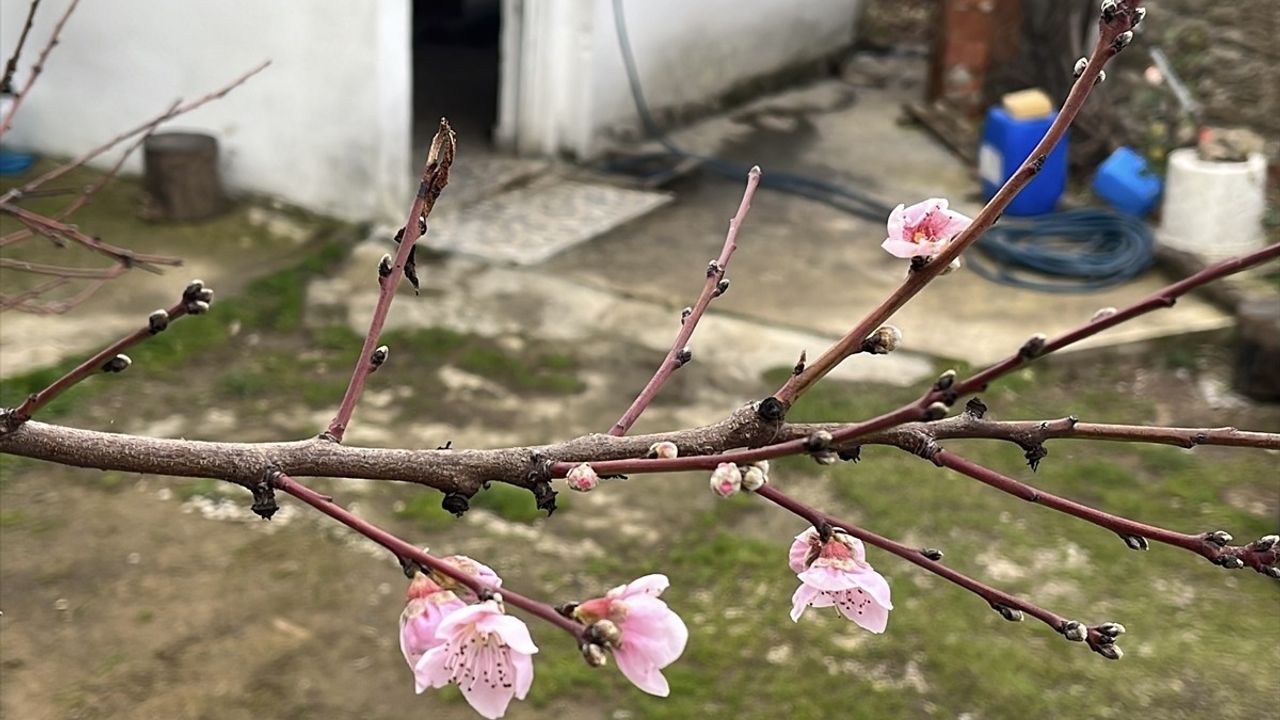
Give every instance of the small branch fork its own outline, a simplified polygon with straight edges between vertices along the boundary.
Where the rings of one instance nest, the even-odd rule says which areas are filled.
[[[728,264],[737,246],[737,236],[748,212],[762,174],[759,166],[753,166],[749,171],[745,190],[736,214],[729,220],[729,228],[719,257],[708,264],[704,286],[695,304],[682,312],[680,329],[668,353],[654,374],[629,407],[609,431],[609,435],[620,436],[627,434],[635,422],[656,396],[669,377],[693,358],[688,345],[698,323],[712,300],[728,290],[729,282],[725,276]]]
[[[0,93],[11,94],[12,90],[12,80],[17,68],[17,64],[32,26],[34,17],[40,4],[41,0],[32,0],[29,6],[26,20],[12,55],[6,63],[3,76],[0,80]]]
[[[433,139],[422,174],[417,194],[411,206],[408,219],[399,234],[399,245],[393,264],[384,263],[379,269],[380,292],[360,354],[356,361],[352,376],[336,414],[321,437],[337,443],[341,442],[369,375],[385,360],[386,352],[382,353],[382,360],[375,359],[375,349],[400,280],[405,274],[407,264],[411,269],[415,243],[427,231],[427,219],[437,199],[448,183],[449,173],[456,151],[456,138],[447,121],[442,118],[436,134]],[[417,285],[416,274],[410,278]]]
[[[1119,3],[1099,20],[1099,39],[1086,66],[1075,82],[1051,126],[1024,162],[983,208],[971,224],[951,241],[946,250],[921,267],[913,269],[901,286],[869,313],[843,337],[799,373],[791,377],[773,396],[785,411],[795,400],[845,359],[861,351],[865,339],[938,276],[996,222],[1013,199],[1039,172],[1046,158],[1063,137],[1083,106],[1108,61],[1124,47],[1141,17],[1137,2]]]
[[[438,575],[443,575],[475,592],[482,600],[500,595],[502,602],[515,606],[570,633],[581,645],[585,626],[561,614],[548,604],[533,600],[508,588],[491,587],[477,578],[374,525],[336,504],[332,498],[320,494],[285,474],[270,470],[267,481],[270,487],[287,493],[390,551],[406,566],[413,563]]]

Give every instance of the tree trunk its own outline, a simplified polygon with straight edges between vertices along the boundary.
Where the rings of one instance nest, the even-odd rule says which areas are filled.
[[[146,139],[144,147],[144,188],[146,195],[143,216],[151,220],[189,221],[207,218],[220,213],[226,205],[218,168],[218,142],[213,136],[197,133],[167,132],[153,134]]]

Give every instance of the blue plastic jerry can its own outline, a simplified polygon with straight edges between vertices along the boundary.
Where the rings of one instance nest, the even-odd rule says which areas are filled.
[[[985,198],[990,199],[1030,154],[1049,128],[1057,115],[1056,111],[1039,118],[1015,119],[1002,106],[994,106],[987,112],[978,162],[982,191]],[[1006,210],[1008,214],[1018,216],[1032,216],[1052,212],[1065,189],[1067,173],[1067,154],[1068,138],[1066,134],[1049,155],[1037,176],[1015,197]]]
[[[1138,217],[1143,217],[1150,211],[1160,196],[1162,189],[1162,180],[1152,172],[1145,158],[1128,146],[1119,148],[1099,166],[1092,185],[1095,193],[1121,212]]]

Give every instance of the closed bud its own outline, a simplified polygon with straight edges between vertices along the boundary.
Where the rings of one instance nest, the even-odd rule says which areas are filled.
[[[1100,84],[1106,81],[1107,75],[1105,69],[1099,70],[1099,72],[1096,78],[1095,77],[1094,85]]]
[[[834,465],[840,460],[838,453],[829,449],[827,450],[822,450],[812,453],[813,460],[821,465]]]
[[[712,491],[721,497],[728,497],[738,493],[742,485],[742,472],[735,463],[720,463],[710,476],[710,487]]]
[[[1122,33],[1118,35],[1114,42],[1114,46],[1118,51],[1128,46],[1132,41],[1134,37],[1134,33],[1130,30]]]
[[[376,369],[382,365],[389,357],[389,347],[386,345],[382,345],[374,350],[370,358],[370,363],[373,369]]]
[[[417,220],[418,233],[420,237],[427,233],[427,220],[425,215],[420,215]]]
[[[956,371],[953,369],[949,369],[941,375],[935,383],[934,388],[939,391],[944,391],[948,389],[953,385],[957,375]]]
[[[379,278],[385,278],[389,276],[393,269],[393,260],[390,254],[384,254],[381,259],[378,266]]]
[[[1073,69],[1073,75],[1077,78],[1083,74],[1087,68],[1088,64],[1088,60],[1086,57],[1082,57],[1077,60]]]
[[[742,488],[747,491],[752,492],[757,490],[768,482],[767,472],[757,466],[753,465],[747,467],[743,474],[742,483]]]
[[[1096,311],[1089,322],[1096,322],[1116,314],[1118,310],[1114,307],[1105,307]]]
[[[566,476],[566,481],[569,488],[579,492],[588,492],[598,486],[599,482],[599,477],[592,467],[587,463],[583,463],[570,470]]]
[[[1280,566],[1270,566],[1266,568],[1265,572],[1270,578],[1280,579]]]
[[[1230,544],[1234,538],[1230,533],[1220,530],[1206,534],[1205,539],[1210,542],[1221,547]]]
[[[214,289],[206,287],[196,293],[196,299],[208,303],[212,302],[214,295]]]
[[[683,347],[676,355],[676,367],[681,367],[692,361],[693,355],[692,350],[687,347]]]
[[[582,644],[581,649],[584,658],[589,666],[594,667],[603,667],[607,665],[608,661],[608,654],[600,645],[588,642]]]
[[[661,441],[651,445],[648,455],[649,458],[666,459],[673,459],[678,457],[679,451],[678,447],[675,443],[668,441]]]
[[[1143,7],[1139,7],[1133,10],[1132,21],[1131,28],[1136,29],[1143,21],[1147,13],[1147,8]]]
[[[680,318],[681,324],[685,323],[691,315],[693,311],[691,307],[686,306],[686,307],[682,309]]]
[[[1141,536],[1129,535],[1120,535],[1128,547],[1133,550],[1140,551],[1145,551],[1149,550],[1149,545],[1147,540]]]
[[[863,341],[863,350],[872,354],[887,354],[896,350],[902,340],[902,332],[893,325],[886,325],[879,328]]]
[[[608,619],[601,619],[591,624],[588,629],[588,633],[592,638],[601,640],[603,643],[613,647],[617,647],[621,644],[622,638],[622,633],[618,626],[612,621]]]
[[[1224,555],[1216,559],[1215,562],[1222,567],[1228,569],[1239,569],[1245,566],[1242,559],[1234,555]]]
[[[1110,643],[1101,645],[1096,648],[1096,652],[1106,658],[1112,660],[1120,660],[1123,656],[1123,652],[1121,648],[1113,643]]]
[[[1043,334],[1037,333],[1030,338],[1020,347],[1018,355],[1024,359],[1033,359],[1039,357],[1044,351],[1047,341],[1047,337]]]
[[[1103,15],[1104,19],[1109,20],[1113,17],[1118,8],[1119,4],[1117,0],[1102,0],[1100,7],[1101,14]]]
[[[206,313],[210,307],[209,303],[201,300],[193,300],[195,301],[188,302],[185,307],[187,313],[193,315],[198,315]]]
[[[924,414],[925,420],[931,421],[940,419],[946,417],[948,410],[947,404],[940,402],[934,402],[927,407]]]
[[[1087,637],[1087,629],[1081,622],[1070,620],[1063,624],[1061,631],[1065,638],[1071,641],[1078,642],[1084,641]]]
[[[196,299],[196,294],[205,287],[203,281],[199,279],[192,279],[184,290],[183,295],[184,300]]]
[[[718,282],[712,297],[718,297],[724,294],[730,288],[730,280],[727,278],[721,278]]]
[[[1270,550],[1280,542],[1280,535],[1273,535],[1266,535],[1258,539],[1254,544],[1254,549],[1259,552],[1266,552]]]
[[[1022,622],[1024,619],[1024,614],[1019,610],[995,603],[992,607],[1006,620],[1012,622]]]
[[[943,559],[944,553],[941,549],[933,548],[923,548],[919,551],[923,556],[932,561],[937,562]]]
[[[706,271],[707,277],[711,277],[721,272],[722,268],[717,259],[713,259],[709,261]]]
[[[806,451],[813,453],[828,449],[833,441],[833,437],[831,433],[825,430],[818,430],[806,437],[805,446]]]
[[[1098,627],[1099,632],[1104,635],[1111,638],[1115,638],[1125,633],[1126,629],[1122,624],[1114,622],[1107,622]]]
[[[163,309],[158,309],[149,315],[148,320],[148,329],[151,334],[157,334],[165,330],[168,326],[170,318],[167,311]]]
[[[132,362],[130,357],[124,354],[118,354],[104,363],[101,367],[102,371],[108,373],[119,373],[129,368]]]

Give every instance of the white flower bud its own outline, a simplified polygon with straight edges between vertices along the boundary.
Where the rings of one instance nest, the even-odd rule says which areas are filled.
[[[573,468],[572,468],[566,476],[566,481],[570,489],[581,492],[587,492],[598,486],[599,482],[599,477],[592,467],[587,463],[583,463]]]
[[[651,445],[648,455],[650,458],[673,459],[677,457],[679,453],[678,447],[675,443],[668,441],[661,441]]]
[[[767,470],[762,470],[758,465],[752,465],[747,467],[742,477],[742,489],[752,492],[757,490],[768,482]]]
[[[726,498],[739,492],[742,486],[742,472],[735,463],[720,463],[710,476],[710,488],[718,495]]]

